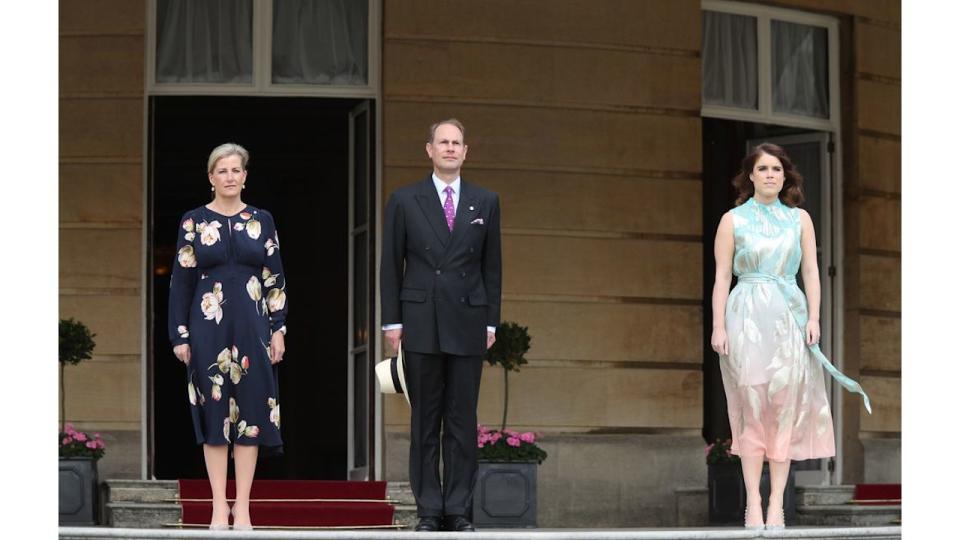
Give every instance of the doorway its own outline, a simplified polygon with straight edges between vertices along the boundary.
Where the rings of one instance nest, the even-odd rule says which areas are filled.
[[[727,406],[717,357],[710,345],[713,324],[712,291],[716,267],[713,252],[715,235],[720,219],[734,204],[736,193],[731,181],[739,169],[742,158],[750,148],[762,142],[770,142],[782,146],[803,177],[805,202],[801,205],[811,216],[815,229],[821,286],[821,348],[829,359],[834,353],[834,323],[832,305],[834,293],[832,194],[833,146],[830,133],[800,128],[715,118],[703,117],[703,218],[704,233],[703,254],[703,344],[704,356],[703,437],[709,442],[730,437]],[[797,485],[829,485],[833,459],[794,461]],[[833,396],[833,380],[824,372],[827,396]],[[837,419],[839,412],[833,402],[833,416]],[[802,277],[797,275],[798,285],[803,288]]]
[[[285,359],[279,366],[280,399],[284,402],[282,431],[284,454],[260,459],[257,478],[346,480],[352,447],[348,433],[357,413],[348,402],[357,387],[372,386],[372,380],[358,381],[348,374],[348,358],[344,351],[356,306],[351,305],[350,287],[354,271],[369,275],[372,264],[358,270],[351,256],[351,207],[372,205],[372,194],[376,193],[373,173],[358,180],[352,176],[357,136],[351,126],[357,107],[372,107],[371,100],[297,97],[152,96],[149,103],[148,211],[149,251],[148,267],[152,270],[149,295],[148,444],[150,474],[157,479],[205,478],[201,446],[195,444],[184,387],[184,368],[173,355],[166,335],[167,299],[178,221],[185,211],[210,202],[205,163],[211,149],[224,142],[237,142],[251,152],[244,201],[273,213],[282,244],[290,307]],[[357,162],[370,159],[374,129],[367,115],[370,128],[363,133],[365,147]],[[359,418],[363,431],[374,422]],[[356,369],[367,379],[367,371]],[[371,407],[360,414],[371,415]],[[360,277],[367,284],[372,278]]]

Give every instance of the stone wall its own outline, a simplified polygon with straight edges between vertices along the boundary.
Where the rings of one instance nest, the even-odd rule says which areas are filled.
[[[139,477],[141,464],[141,382],[145,367],[143,351],[145,320],[144,188],[142,167],[144,132],[145,3],[122,0],[60,0],[59,25],[60,134],[59,225],[59,316],[80,319],[96,334],[94,359],[66,368],[66,419],[81,429],[102,432],[108,451],[99,466],[101,478]]]

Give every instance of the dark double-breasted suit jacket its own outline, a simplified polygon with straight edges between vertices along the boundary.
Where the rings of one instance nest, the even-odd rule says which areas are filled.
[[[403,323],[403,346],[406,351],[435,354],[442,353],[463,356],[481,356],[486,349],[487,326],[499,326],[501,297],[501,256],[499,199],[495,193],[461,180],[461,189],[453,233],[449,231],[440,200],[430,175],[425,180],[399,189],[389,198],[385,211],[381,266],[381,304],[383,325]]]

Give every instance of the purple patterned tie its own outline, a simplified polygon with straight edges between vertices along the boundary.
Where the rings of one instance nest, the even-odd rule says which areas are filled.
[[[447,195],[443,208],[449,230],[452,232],[454,227],[455,211],[453,197],[453,188],[449,186],[444,189],[444,191]]]

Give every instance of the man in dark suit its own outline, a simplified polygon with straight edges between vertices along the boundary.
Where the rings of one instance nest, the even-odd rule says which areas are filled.
[[[390,196],[385,212],[380,281],[383,330],[388,343],[396,350],[402,338],[408,395],[411,405],[410,460],[410,483],[418,506],[418,531],[442,530],[473,531],[473,526],[465,516],[477,475],[476,411],[482,368],[482,354],[494,343],[501,302],[501,252],[499,200],[496,194],[462,180],[459,173],[467,154],[463,125],[454,118],[433,124],[425,150],[433,163],[433,173],[422,181],[400,188]],[[443,480],[439,474],[442,423]]]

